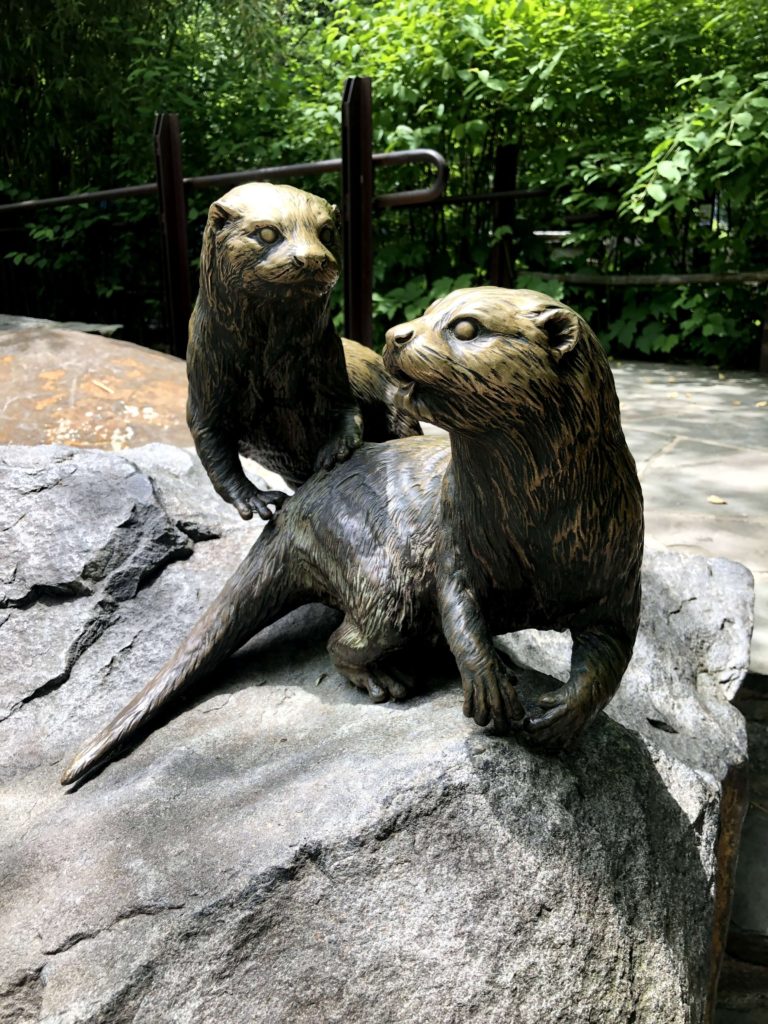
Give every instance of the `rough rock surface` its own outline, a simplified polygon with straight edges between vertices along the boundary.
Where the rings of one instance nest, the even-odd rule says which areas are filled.
[[[71,793],[57,783],[63,761],[135,691],[161,663],[253,541],[259,526],[243,522],[214,496],[194,458],[180,449],[152,446],[121,455],[57,448],[0,448],[0,718],[0,1023],[5,1024],[155,1024],[209,1021],[365,1024],[530,1024],[697,1024],[710,1018],[712,963],[722,934],[740,814],[737,782],[746,747],[743,719],[729,703],[747,666],[752,587],[747,570],[727,562],[651,552],[645,564],[643,624],[634,659],[619,695],[574,751],[557,756],[532,752],[514,740],[494,736],[462,718],[456,678],[425,680],[425,693],[404,705],[372,705],[333,673],[323,648],[336,614],[313,605],[274,625],[201,687],[129,754]],[[503,641],[515,657],[540,670],[562,676],[568,641],[557,635],[524,633]],[[547,685],[533,669],[525,674],[525,688]]]

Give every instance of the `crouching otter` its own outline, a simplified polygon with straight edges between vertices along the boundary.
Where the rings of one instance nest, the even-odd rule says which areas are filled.
[[[270,518],[269,504],[279,507],[286,496],[278,491],[261,491],[245,477],[239,458],[239,451],[282,475],[295,488],[316,470],[343,460],[364,440],[379,441],[422,433],[416,419],[394,405],[395,386],[377,355],[356,342],[340,340],[330,319],[330,293],[338,277],[338,233],[334,208],[318,197],[289,186],[253,183],[235,188],[212,204],[203,238],[199,293],[190,321],[187,365],[189,384],[187,418],[197,451],[216,491],[247,519],[256,511],[263,518]]]
[[[80,751],[62,777],[70,784],[106,758],[180,689],[210,670],[262,628],[302,603],[318,600],[343,611],[345,618],[328,643],[329,654],[340,673],[376,700],[406,697],[409,686],[389,660],[412,639],[442,631],[459,666],[464,688],[464,712],[483,727],[492,720],[501,731],[525,730],[532,740],[552,747],[572,741],[615,693],[631,654],[638,624],[643,533],[642,499],[634,463],[625,443],[610,369],[597,339],[579,315],[551,298],[534,292],[481,288],[460,290],[433,304],[421,318],[389,330],[384,362],[400,384],[399,401],[404,409],[446,429],[450,437],[421,437],[363,446],[331,473],[315,475],[265,529],[221,593],[169,661],[117,717]],[[512,672],[492,645],[493,635],[528,627],[572,631],[573,649],[569,681],[545,696],[530,718],[523,715]]]

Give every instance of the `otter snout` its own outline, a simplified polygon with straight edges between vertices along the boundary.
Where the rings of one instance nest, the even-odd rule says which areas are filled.
[[[390,328],[386,333],[385,337],[387,344],[393,347],[401,347],[407,344],[414,336],[414,329],[410,324],[406,323]]]
[[[330,260],[328,255],[324,253],[293,253],[291,257],[294,266],[298,268],[303,268],[312,271],[321,270],[328,266]]]
[[[401,357],[408,351],[407,347],[414,338],[416,333],[413,322],[397,325],[389,329],[385,335],[386,343],[382,354],[385,368],[400,385],[413,383],[411,379],[401,366]]]

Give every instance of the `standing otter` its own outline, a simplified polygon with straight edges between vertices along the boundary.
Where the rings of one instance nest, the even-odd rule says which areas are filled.
[[[483,727],[492,719],[499,730],[526,730],[533,740],[549,746],[569,743],[613,696],[629,661],[638,627],[643,530],[641,490],[620,425],[618,402],[608,363],[594,334],[574,311],[540,293],[489,288],[459,290],[431,306],[423,317],[388,331],[385,364],[401,383],[400,404],[447,431],[450,437],[421,437],[364,446],[330,474],[317,474],[269,524],[220,594],[172,658],[116,718],[82,749],[61,777],[67,785],[105,759],[179,689],[207,672],[261,629],[300,604],[318,600],[343,611],[345,618],[329,640],[328,650],[338,671],[375,700],[406,697],[408,685],[391,671],[387,659],[414,638],[442,630],[461,671],[465,713]],[[569,682],[542,697],[533,718],[526,720],[516,692],[515,678],[492,644],[493,635],[529,627],[570,630],[574,641]]]
[[[279,491],[261,491],[245,477],[238,455],[241,451],[282,476],[295,488],[316,470],[346,459],[362,440],[379,441],[422,433],[417,420],[393,405],[396,389],[379,356],[355,342],[340,340],[330,319],[330,293],[338,278],[338,234],[334,207],[318,197],[289,186],[253,183],[235,188],[212,204],[203,238],[199,293],[190,321],[187,365],[189,382],[187,420],[198,453],[216,491],[248,520],[255,510],[263,519],[271,517],[270,504],[279,508],[286,496]]]

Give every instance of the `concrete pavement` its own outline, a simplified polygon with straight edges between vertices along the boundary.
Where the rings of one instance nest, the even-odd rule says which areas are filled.
[[[705,368],[617,362],[612,364],[621,403],[622,420],[630,448],[635,456],[645,498],[646,528],[648,540],[682,552],[729,558],[747,565],[755,576],[756,610],[750,670],[768,675],[768,377],[743,372],[725,373]]]

